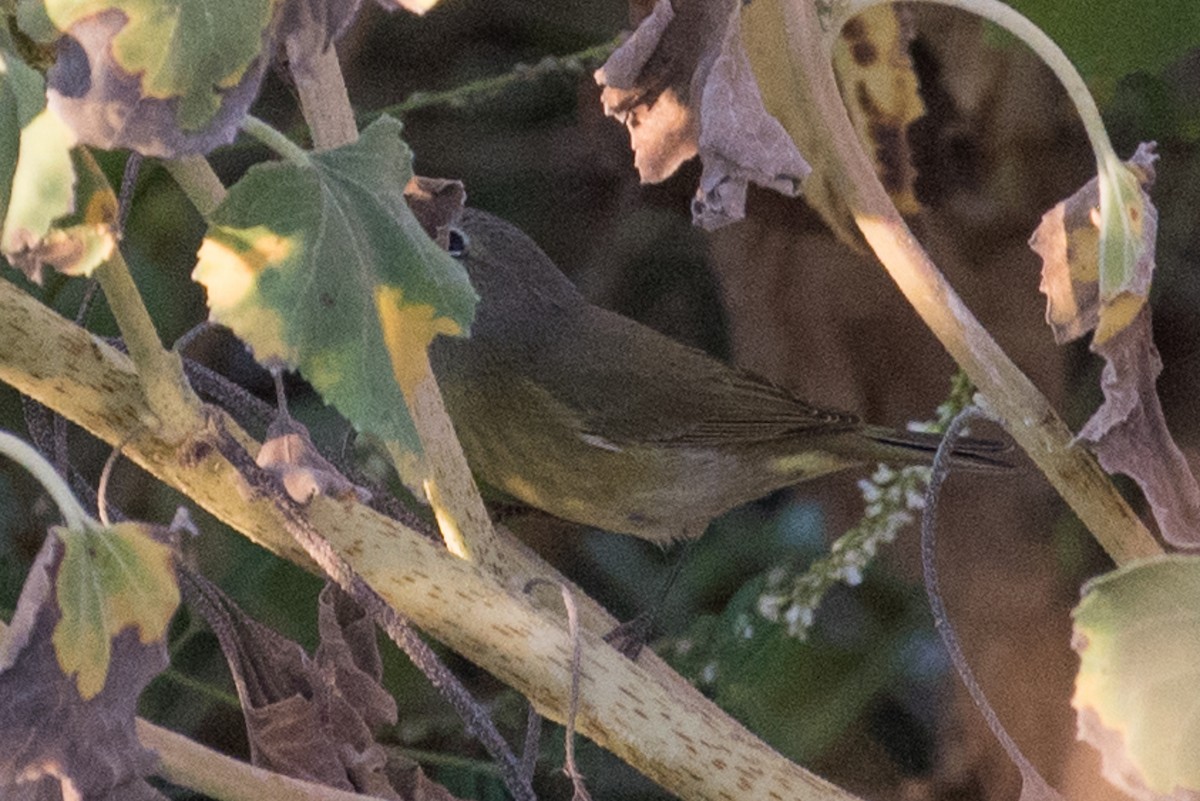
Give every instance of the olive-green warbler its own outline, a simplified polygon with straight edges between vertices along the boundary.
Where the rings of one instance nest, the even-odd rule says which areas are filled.
[[[589,303],[549,257],[519,229],[489,214],[468,208],[450,235],[450,253],[462,261],[481,299],[469,339],[438,338],[429,354],[452,420],[476,478],[528,504],[568,520],[661,543],[699,536],[715,516],[781,488],[839,470],[883,462],[906,464],[930,462],[939,440],[936,436],[865,425],[849,414],[816,408],[763,379],[730,366],[634,321]],[[955,451],[956,461],[967,465],[997,466],[995,443],[972,441]]]

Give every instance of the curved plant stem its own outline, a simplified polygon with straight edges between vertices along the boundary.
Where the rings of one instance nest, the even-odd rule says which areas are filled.
[[[6,456],[16,462],[38,481],[51,497],[63,517],[65,525],[70,529],[79,530],[95,525],[91,518],[76,499],[64,479],[54,468],[47,459],[29,444],[9,432],[0,430],[0,455]]]
[[[921,0],[928,3],[955,8],[977,15],[1004,29],[1030,48],[1055,75],[1076,109],[1096,159],[1100,186],[1099,201],[1100,227],[1102,231],[1123,229],[1121,210],[1128,202],[1122,197],[1129,191],[1136,193],[1136,182],[1123,184],[1120,177],[1126,170],[1113,148],[1097,106],[1081,75],[1060,47],[1037,26],[1014,9],[998,0]],[[1102,293],[1108,288],[1110,276],[1124,274],[1127,264],[1136,257],[1130,253],[1131,240],[1137,237],[1132,232],[1124,231],[1122,246],[1117,248],[1107,235],[1100,238],[1101,289]],[[885,0],[850,0],[834,22],[839,24],[869,7],[879,4]]]
[[[936,629],[965,688],[993,734],[1021,774],[1024,787],[1021,798],[1034,798],[1046,801],[1063,801],[1062,796],[1053,789],[1026,756],[1004,726],[972,670],[948,615],[939,585],[936,557],[937,512],[943,484],[949,474],[952,449],[972,419],[991,419],[977,407],[967,406],[952,420],[936,453],[925,497],[925,510],[921,525],[921,558],[926,592]]]
[[[195,155],[176,160],[163,161],[163,165],[201,215],[207,219],[224,199],[227,191],[205,157]]]
[[[1067,56],[1053,40],[1033,23],[1011,7],[997,0],[918,0],[921,2],[955,8],[986,19],[1012,34],[1033,51],[1056,76],[1074,104],[1098,161],[1114,151],[1098,108],[1082,77]],[[846,0],[845,4],[836,6],[836,14],[832,21],[835,29],[851,18],[874,6],[888,4],[893,0]]]
[[[302,166],[310,164],[310,159],[308,153],[298,145],[293,142],[284,134],[265,122],[251,115],[247,115],[243,120],[240,126],[243,132],[256,139],[279,156],[289,161]]]
[[[832,165],[860,231],[909,302],[982,393],[1014,439],[1024,449],[1118,565],[1162,550],[1091,455],[1073,442],[1072,435],[1047,400],[1007,356],[967,308],[910,231],[880,183],[844,108],[831,68],[820,42],[821,30],[815,6],[810,0],[783,0],[787,47],[793,68],[810,84],[816,103],[814,118],[837,161]]]

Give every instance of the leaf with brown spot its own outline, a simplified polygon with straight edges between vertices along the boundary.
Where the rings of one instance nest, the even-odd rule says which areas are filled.
[[[1179,547],[1200,547],[1200,487],[1167,429],[1155,385],[1163,366],[1152,337],[1148,296],[1154,265],[1157,213],[1146,191],[1154,179],[1154,146],[1142,144],[1130,161],[1101,178],[1096,178],[1045,214],[1029,245],[1043,258],[1041,290],[1047,295],[1047,321],[1060,344],[1095,329],[1091,349],[1107,360],[1100,380],[1106,400],[1078,434],[1109,472],[1127,474],[1139,484],[1167,541]],[[1106,186],[1111,198],[1109,220],[1101,219],[1100,192]]]
[[[871,8],[845,23],[834,44],[833,65],[851,121],[874,163],[881,181],[899,210],[906,214],[914,214],[920,209],[915,194],[916,173],[908,140],[908,127],[925,114],[925,110],[909,51],[913,33],[908,10],[892,5],[882,5]],[[837,208],[826,209],[806,192],[806,199],[827,217],[833,213],[846,213]],[[822,169],[813,154],[814,170]]]
[[[908,126],[925,112],[907,50],[912,34],[903,10],[888,6],[871,9],[847,21],[839,32],[834,21],[816,37],[830,52],[842,101],[865,151],[870,155],[885,187],[903,212],[915,210],[915,172],[907,142]],[[804,197],[842,242],[857,250],[863,250],[861,237],[844,196],[839,155],[834,153],[824,128],[811,124],[812,114],[828,114],[831,110],[816,110],[817,105],[826,101],[818,97],[818,87],[791,58],[782,0],[757,0],[742,9],[742,34],[767,111],[777,117],[812,167],[813,174],[804,186]]]

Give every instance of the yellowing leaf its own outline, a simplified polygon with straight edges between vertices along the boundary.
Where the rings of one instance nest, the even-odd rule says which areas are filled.
[[[104,687],[108,672],[113,638],[126,628],[134,628],[141,643],[162,640],[179,601],[179,590],[175,579],[173,549],[150,536],[147,526],[131,523],[118,523],[110,528],[75,531],[59,527],[51,530],[64,543],[65,551],[56,583],[56,598],[62,613],[52,638],[63,673],[75,676],[80,695],[86,700],[95,696]]]
[[[1155,385],[1163,366],[1152,338],[1148,298],[1154,265],[1157,214],[1147,192],[1154,179],[1154,148],[1144,143],[1126,165],[1106,165],[1105,177],[1093,179],[1044,215],[1029,244],[1043,259],[1041,290],[1048,296],[1047,320],[1060,344],[1095,329],[1090,349],[1107,359],[1100,379],[1106,400],[1078,434],[1094,451],[1105,470],[1127,474],[1138,483],[1150,505],[1165,539],[1176,546],[1200,547],[1200,489],[1184,456],[1168,432]],[[1101,193],[1107,193],[1108,220],[1099,213]]]
[[[72,150],[73,140],[61,123],[56,122],[31,136],[33,144],[23,155],[14,178],[14,188],[4,229],[3,251],[10,262],[40,284],[43,271],[48,266],[66,275],[88,275],[112,256],[117,244],[114,226],[117,215],[117,198],[94,157],[85,149]],[[56,116],[46,110],[37,120],[56,120]],[[39,155],[26,160],[26,152],[35,152]]]
[[[208,234],[199,252],[194,278],[206,286],[212,319],[230,327],[251,346],[260,362],[281,362],[296,369],[357,428],[416,452],[420,448],[397,377],[408,379],[408,365],[422,363],[428,342],[438,333],[463,333],[471,322],[476,298],[462,266],[427,236],[405,201],[404,191],[411,178],[411,153],[400,137],[401,124],[385,116],[366,129],[356,143],[311,155],[308,165],[277,163],[252,167],[211,217]]]
[[[32,280],[40,283],[46,265],[70,275],[87,274],[111,255],[116,243],[111,227],[116,211],[116,198],[90,154],[73,150],[75,135],[55,114],[45,108],[43,79],[14,56],[0,49],[0,219],[0,253]]]
[[[916,173],[908,140],[908,127],[926,112],[909,52],[912,33],[904,23],[906,10],[893,4],[872,7],[845,23],[834,45],[833,54],[834,69],[849,116],[865,148],[872,158],[881,181],[899,210],[906,214],[915,214],[919,209],[915,194]],[[814,169],[820,172],[821,166],[814,161]]]
[[[452,319],[437,314],[433,305],[405,302],[403,290],[395,287],[378,287],[376,294],[377,310],[391,361],[394,376],[406,396],[410,396],[420,381],[430,374],[426,352],[429,345],[437,335],[459,336],[462,332],[461,327]]]
[[[162,799],[143,778],[154,770],[155,758],[139,743],[134,724],[137,701],[145,685],[167,665],[167,653],[162,634],[178,599],[170,557],[153,547],[143,525],[124,524],[113,529],[85,532],[52,531],[31,567],[6,637],[0,642],[0,742],[10,746],[0,750],[0,798],[24,798],[33,784],[57,797],[97,799]]]
[[[1147,298],[1154,266],[1157,214],[1147,192],[1155,177],[1154,163],[1157,158],[1153,145],[1142,144],[1126,165],[1110,165],[1103,179],[1095,178],[1046,213],[1030,240],[1030,247],[1043,258],[1042,287],[1048,298],[1047,318],[1059,343],[1073,340],[1099,325],[1105,334],[1097,339],[1104,342],[1133,320],[1129,299],[1121,296]],[[1100,219],[1101,193],[1109,195],[1106,205],[1111,219]],[[1101,321],[1112,308],[1115,320]]]
[[[82,142],[104,148],[129,148],[150,155],[170,157],[204,152],[233,140],[239,122],[255,98],[274,51],[282,0],[36,0],[20,0],[20,19],[27,33],[38,38],[69,37],[59,49],[56,62],[47,74],[50,107],[69,123]]]
[[[1194,799],[1200,796],[1200,697],[1195,690],[1200,682],[1200,558],[1175,555],[1151,559],[1118,569],[1089,583],[1074,613],[1073,645],[1081,659],[1072,703],[1078,714],[1079,735],[1100,751],[1104,776],[1136,799]]]

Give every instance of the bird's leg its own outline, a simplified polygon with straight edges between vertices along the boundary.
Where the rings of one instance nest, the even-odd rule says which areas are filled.
[[[688,541],[684,545],[662,584],[659,597],[648,607],[631,619],[617,626],[604,636],[605,641],[631,660],[636,660],[642,650],[648,643],[671,590],[683,571],[684,566],[693,552],[694,541]]]

